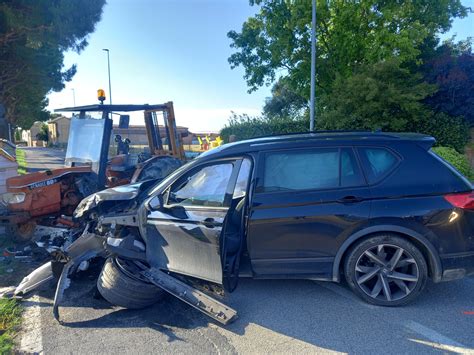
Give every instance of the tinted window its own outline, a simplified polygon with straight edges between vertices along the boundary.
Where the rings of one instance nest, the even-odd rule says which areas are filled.
[[[386,149],[382,148],[377,148],[374,147],[370,148],[358,148],[362,158],[367,166],[367,177],[370,183],[374,183],[381,180],[385,176],[392,171],[398,162],[398,158],[390,151]]]
[[[197,171],[192,172],[177,181],[171,188],[168,201],[168,204],[187,206],[198,206],[223,207],[227,188],[233,167],[231,163],[207,166]]]
[[[236,184],[234,191],[233,198],[239,198],[245,196],[248,184],[248,180],[250,175],[251,165],[251,163],[249,159],[244,159],[242,162],[238,176]]]
[[[325,189],[341,187],[354,186],[363,184],[363,179],[351,149],[312,149],[310,150],[299,150],[280,152],[275,152],[266,154],[264,165],[264,176],[263,191],[273,191],[321,189]]]

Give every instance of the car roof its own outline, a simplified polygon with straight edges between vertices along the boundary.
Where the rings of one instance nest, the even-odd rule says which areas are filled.
[[[292,144],[299,145],[305,145],[315,143],[320,143],[324,141],[331,142],[351,143],[360,142],[389,142],[410,141],[418,144],[427,150],[436,142],[432,136],[416,133],[375,132],[369,131],[316,131],[314,132],[306,132],[281,135],[266,136],[225,144],[202,154],[201,157],[209,157],[222,154],[229,155],[268,149],[287,147]]]

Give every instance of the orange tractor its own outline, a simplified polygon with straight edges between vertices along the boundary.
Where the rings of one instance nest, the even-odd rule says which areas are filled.
[[[162,179],[181,165],[185,158],[181,137],[177,130],[172,101],[164,104],[152,105],[110,105],[100,104],[59,109],[54,112],[78,112],[71,120],[70,130],[64,168],[32,173],[7,179],[6,186],[7,192],[1,196],[0,203],[4,207],[0,211],[0,224],[6,225],[13,236],[20,241],[30,240],[33,235],[37,224],[74,226],[75,222],[71,218],[72,212],[83,198],[102,189],[135,182]],[[109,154],[113,124],[112,115],[120,115],[120,128],[128,128],[129,115],[122,114],[134,111],[143,111],[149,151],[133,154],[129,152],[129,141],[114,137],[118,147],[117,155],[109,160]],[[163,118],[164,124],[160,127],[157,122],[160,114]],[[101,118],[92,118],[91,114],[101,113]]]

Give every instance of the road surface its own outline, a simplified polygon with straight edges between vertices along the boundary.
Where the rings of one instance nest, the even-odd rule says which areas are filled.
[[[30,147],[23,147],[25,148],[20,148],[26,152],[27,170],[28,172],[32,172],[45,170],[59,168],[63,167],[64,163],[65,151],[57,149],[50,148]]]
[[[229,326],[220,326],[189,306],[170,296],[150,308],[143,310],[127,310],[109,305],[106,301],[93,298],[94,282],[86,277],[74,281],[67,293],[67,301],[60,311],[64,325],[59,324],[53,319],[51,305],[52,291],[42,292],[41,297],[30,300],[25,316],[30,320],[26,322],[19,351],[59,354],[175,353],[184,354],[219,353],[227,354],[242,353],[366,353],[381,354],[451,352],[474,353],[474,278],[447,283],[429,285],[421,298],[414,304],[401,308],[383,308],[369,305],[361,301],[344,287],[336,284],[310,281],[251,280],[242,279],[237,290],[224,301],[239,311],[239,318]]]

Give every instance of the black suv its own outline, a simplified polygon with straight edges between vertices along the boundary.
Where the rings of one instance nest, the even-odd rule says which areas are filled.
[[[181,167],[159,183],[151,181],[105,190],[85,198],[75,211],[75,217],[89,220],[85,233],[76,242],[88,257],[100,254],[104,244],[109,257],[96,284],[102,296],[113,303],[128,307],[140,307],[156,302],[159,286],[180,297],[177,286],[166,286],[167,279],[157,280],[148,270],[160,270],[184,280],[205,281],[221,285],[229,292],[236,288],[239,277],[308,279],[339,282],[344,276],[353,291],[366,301],[377,305],[394,306],[406,304],[420,294],[429,277],[435,282],[461,278],[474,272],[474,195],[471,183],[430,149],[436,140],[426,135],[372,132],[320,132],[261,138],[223,145],[208,152]],[[85,259],[70,254],[72,263],[77,265]],[[103,242],[87,242],[100,237]],[[202,304],[196,299],[189,304]]]

